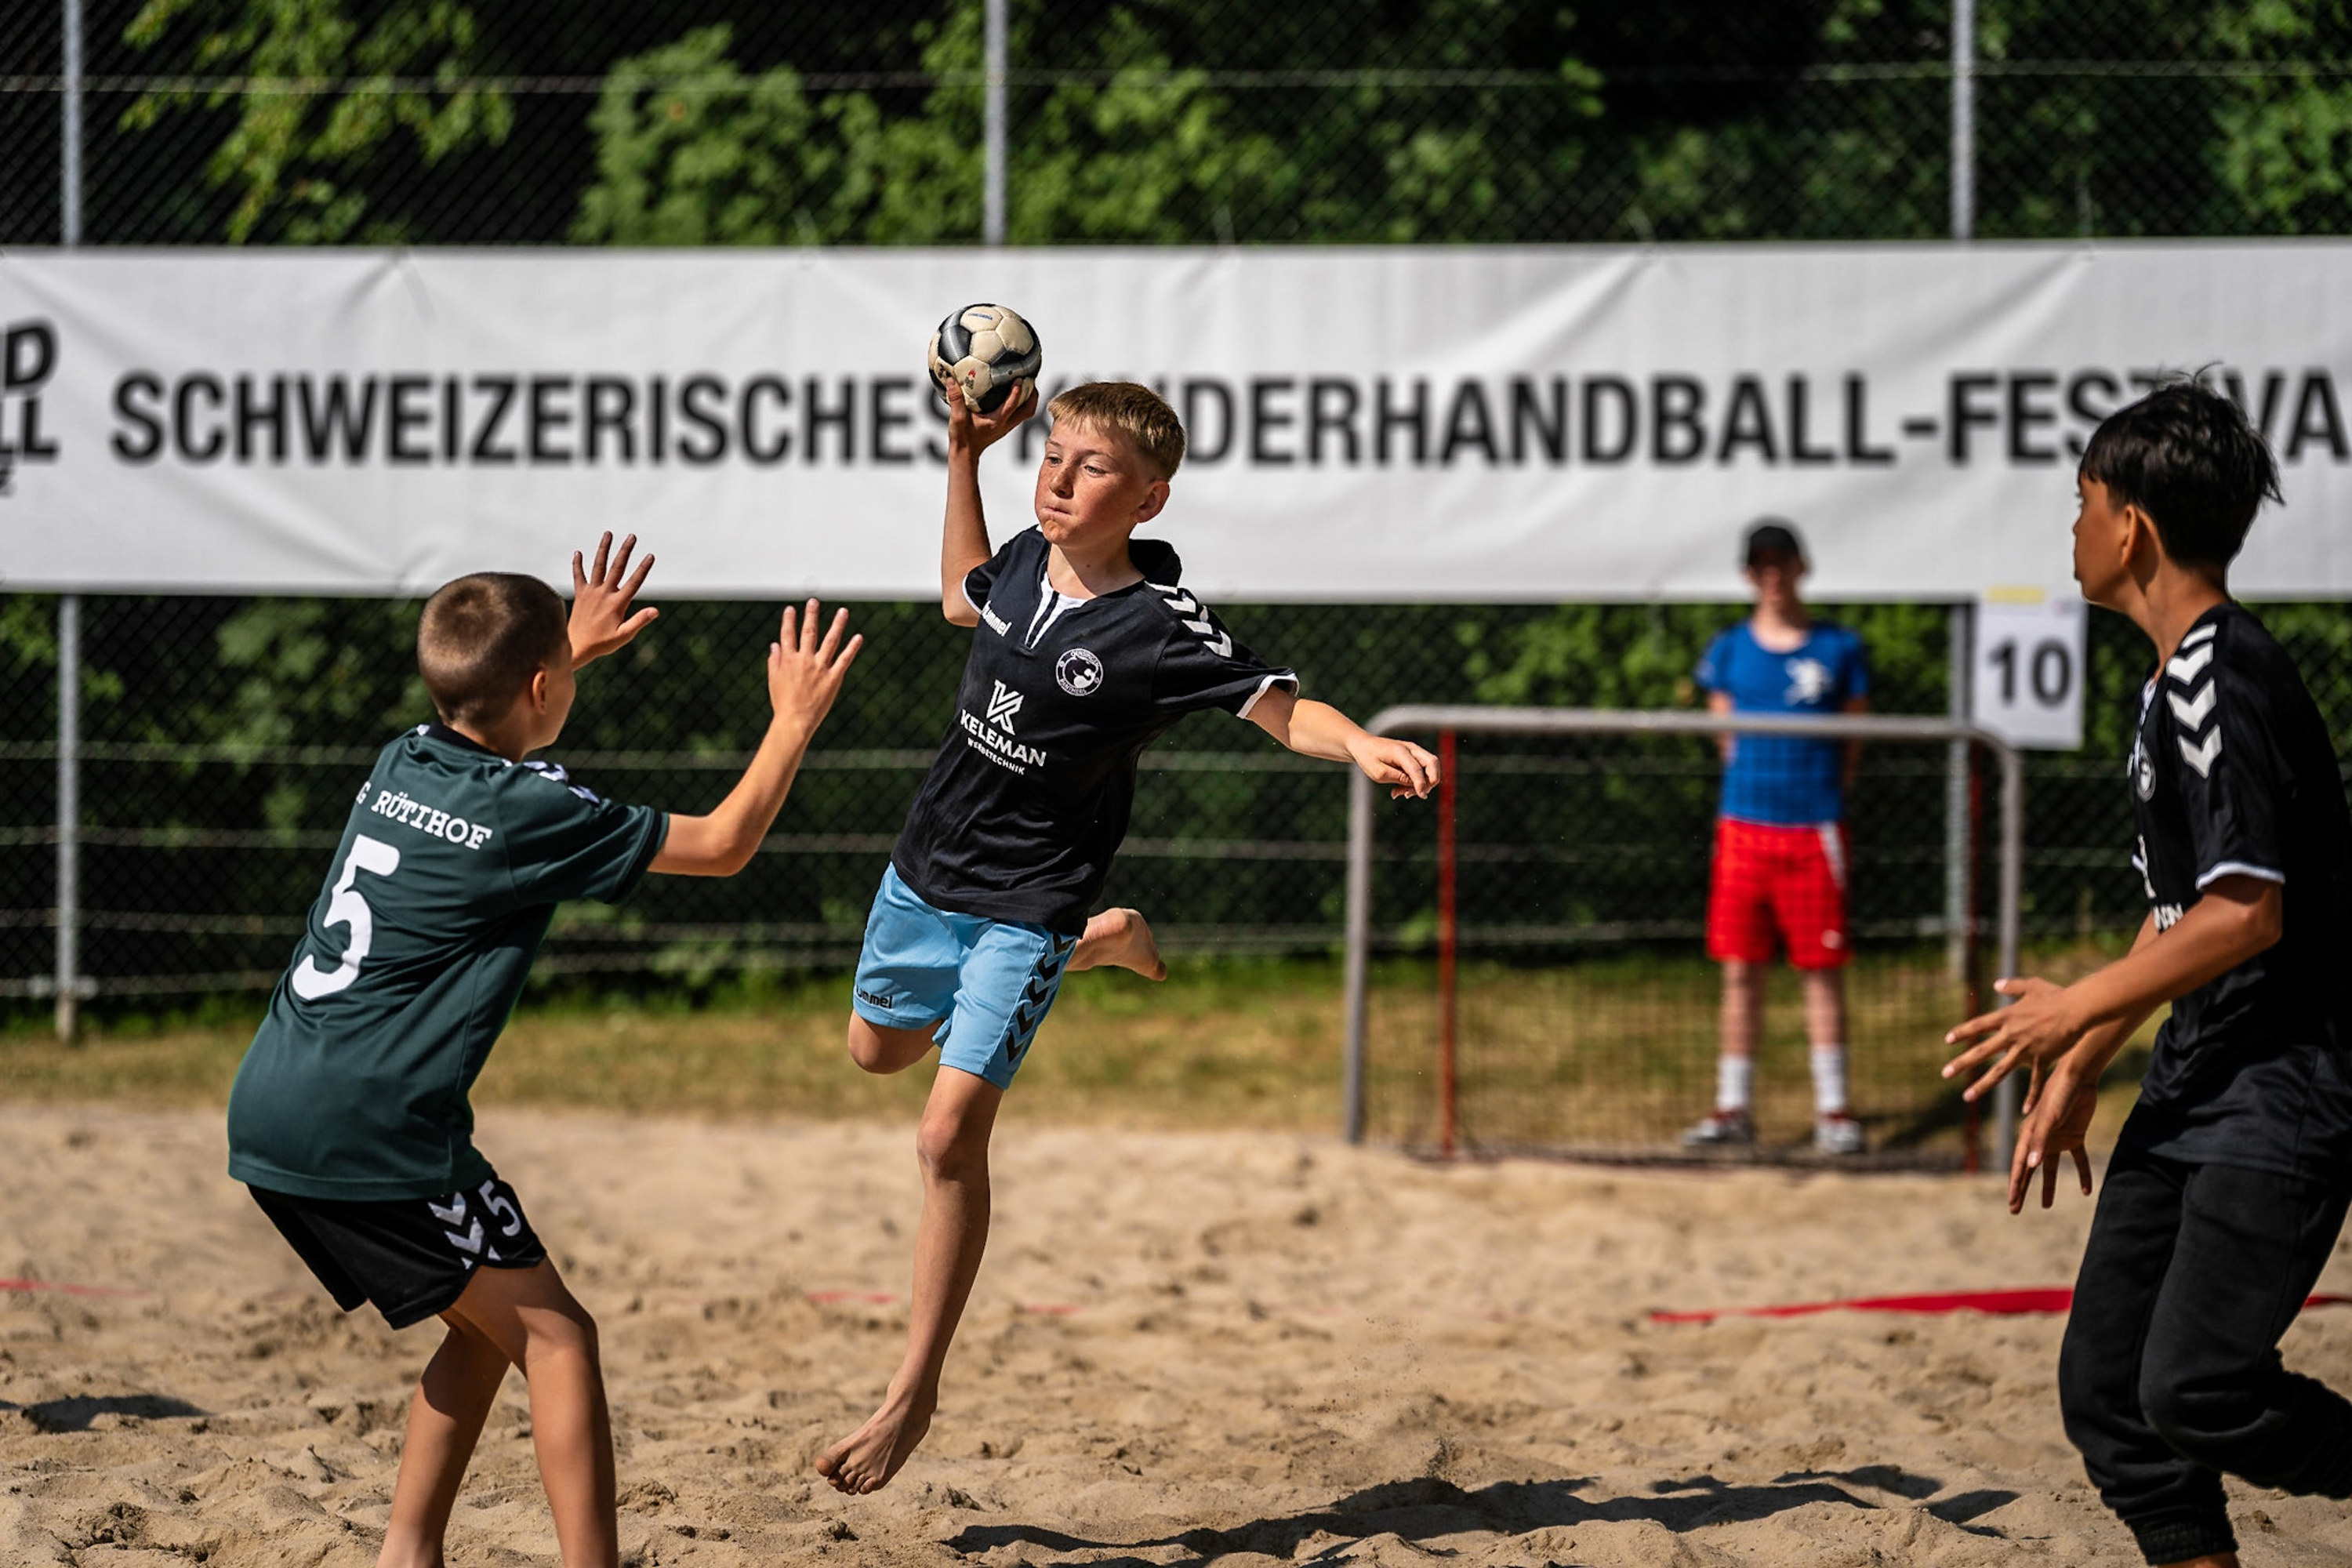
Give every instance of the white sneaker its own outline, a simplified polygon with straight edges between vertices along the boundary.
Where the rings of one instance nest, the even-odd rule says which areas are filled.
[[[1749,1112],[1744,1110],[1716,1110],[1683,1132],[1681,1141],[1685,1147],[1709,1147],[1754,1144],[1757,1131]]]
[[[1865,1152],[1867,1144],[1864,1130],[1859,1121],[1844,1111],[1820,1116],[1815,1123],[1814,1148],[1819,1152],[1838,1155],[1856,1154]]]

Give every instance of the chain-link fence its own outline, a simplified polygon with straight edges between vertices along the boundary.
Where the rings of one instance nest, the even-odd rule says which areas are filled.
[[[96,596],[82,600],[82,967],[104,998],[266,987],[283,965],[358,784],[383,742],[428,713],[412,657],[415,605],[395,602]],[[905,806],[948,719],[966,638],[928,605],[866,605],[853,610],[870,644],[765,854],[733,880],[658,879],[620,910],[577,905],[560,920],[541,972],[665,975],[682,983],[846,961]],[[1328,954],[1337,951],[1342,910],[1346,778],[1339,768],[1280,752],[1252,727],[1211,715],[1192,718],[1147,757],[1134,821],[1108,896],[1152,910],[1177,950]],[[1362,716],[1399,700],[1656,708],[1690,701],[1690,672],[1709,636],[1738,614],[1734,606],[1232,606],[1222,611],[1244,640],[1299,668],[1307,689]],[[558,756],[608,794],[687,810],[707,809],[727,788],[765,721],[759,658],[772,630],[769,605],[662,602],[663,617],[636,645],[590,670]],[[1552,747],[1488,740],[1465,767],[1509,785],[1465,795],[1462,830],[1487,924],[1589,925],[1588,940],[1633,952],[1678,933],[1695,940],[1704,900],[1666,860],[1600,888],[1559,871],[1564,845],[1625,841],[1616,813],[1548,785]],[[2092,622],[2086,747],[2029,761],[2025,934],[2031,945],[2096,942],[2134,928],[2143,911],[2120,766],[2147,656],[2136,630],[2103,613]],[[53,968],[56,770],[56,600],[20,595],[0,605],[7,696],[0,710],[1,995],[40,996]],[[1877,711],[1946,712],[1949,611],[1915,605],[1830,606],[1864,636]],[[1864,835],[1863,862],[1892,853],[1940,865],[1943,819],[1910,797],[1943,787],[1932,758],[1871,756],[1856,785],[1856,823],[1908,826]],[[2352,734],[2352,616],[2336,605],[2269,605],[2263,612],[2299,662],[2337,734]],[[1427,952],[1433,929],[1430,829],[1399,804],[1378,936],[1389,954]],[[1872,878],[1858,877],[1857,916],[1933,941],[1945,916],[1916,877],[1874,884],[1904,907],[1878,909]],[[1675,775],[1704,795],[1705,757],[1675,753]]]
[[[1509,6],[1481,0],[1273,8],[1195,0],[1099,7],[1019,1],[1007,6],[1003,71],[991,72],[986,0],[835,7],[585,3],[554,9],[401,0],[89,2],[79,58],[67,59],[63,6],[37,0],[0,12],[0,245],[54,243],[65,220],[66,106],[80,113],[75,199],[82,244],[965,244],[984,226],[992,80],[1003,82],[1004,235],[1013,244],[1933,238],[1951,232],[1957,168],[1979,237],[2279,235],[2352,229],[2337,129],[2352,122],[2352,16],[2320,5],[1981,0],[1970,50],[1956,51],[1948,6],[1840,0]],[[80,963],[104,1000],[250,989],[280,969],[346,804],[377,744],[425,712],[409,651],[414,605],[330,600],[85,599]],[[684,982],[845,959],[898,816],[946,718],[962,645],[925,606],[866,605],[871,648],[766,855],[732,882],[661,881],[623,910],[567,913],[541,968]],[[1153,752],[1111,896],[1152,909],[1178,949],[1329,953],[1339,940],[1345,790],[1337,770],[1276,752],[1248,728],[1198,718]],[[1689,701],[1689,668],[1729,606],[1221,606],[1246,639],[1302,668],[1310,691],[1361,713],[1401,700],[1660,706]],[[756,731],[765,607],[670,602],[650,637],[589,679],[563,756],[611,793],[693,810],[717,798]],[[2094,619],[2085,749],[2034,759],[2028,788],[2028,942],[2108,941],[2138,919],[2118,765],[2144,654],[2120,622]],[[56,601],[1,599],[0,993],[32,1007],[53,967],[57,789]],[[1880,711],[1947,712],[1949,609],[1848,606],[1871,649]],[[2274,612],[2339,734],[2352,734],[2352,629],[2340,607],[2309,605]],[[1500,869],[1539,865],[1532,826],[1479,822],[1466,795],[1464,834]],[[1426,942],[1430,912],[1404,891],[1381,921],[1394,963]],[[1632,896],[1654,921],[1693,922],[1690,889],[1664,874]],[[1496,901],[1554,895],[1498,886]]]
[[[1956,55],[1949,5],[1894,0],[1764,0],[1744,6],[1605,0],[1570,8],[1466,0],[1269,7],[1239,0],[1164,0],[1114,6],[1013,0],[1004,19],[1006,237],[1013,243],[1267,243],[1939,237],[1951,232]],[[594,3],[547,7],[396,0],[279,5],[255,0],[89,0],[80,64],[83,243],[958,243],[982,233],[989,79],[987,0],[885,0],[856,7]],[[1978,236],[2004,237],[2342,233],[2352,216],[2338,130],[2352,114],[2352,16],[2337,6],[2230,0],[1978,0],[1962,81],[1975,112],[1962,152]],[[0,244],[48,243],[58,236],[63,5],[29,0],[0,14]]]

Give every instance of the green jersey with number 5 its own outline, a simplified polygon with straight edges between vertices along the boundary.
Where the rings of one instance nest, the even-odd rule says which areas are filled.
[[[473,1148],[469,1090],[520,992],[557,902],[581,897],[617,902],[640,882],[667,835],[666,813],[603,800],[550,763],[513,763],[438,724],[420,726],[383,748],[359,795],[304,936],[238,1071],[228,1105],[229,1174],[255,1186],[315,1198],[368,1201],[439,1196],[489,1179],[489,1163]]]

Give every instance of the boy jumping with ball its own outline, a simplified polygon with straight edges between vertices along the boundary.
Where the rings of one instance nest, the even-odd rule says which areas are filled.
[[[2279,499],[2273,455],[2237,405],[2192,381],[2170,384],[2105,420],[2084,450],[2074,568],[2086,598],[2130,617],[2154,649],[2127,770],[2148,912],[2128,955],[2063,989],[2037,978],[1999,982],[2015,1005],[1961,1025],[1948,1038],[1975,1043],[1945,1068],[1948,1078],[1990,1061],[1971,1099],[2021,1063],[2033,1075],[2009,1187],[2011,1212],[2020,1211],[2038,1169],[2044,1207],[2053,1200],[2057,1156],[2071,1156],[2085,1195],[2093,1185],[2084,1145],[2103,1071],[2147,1016],[2170,1001],[2137,1104],[2120,1131],[2081,1266],[2058,1368],[2062,1415],[2091,1479],[2151,1563],[2235,1568],[2222,1476],[2305,1496],[2352,1497],[2352,1401],[2283,1364],[2277,1347],[2333,1250],[2352,1197],[2352,999],[2344,973],[2352,947],[2352,819],[2326,724],[2285,652],[2227,588],[2227,570],[2263,500]]]
[[[879,1410],[816,1462],[837,1490],[866,1494],[887,1485],[923,1437],[937,1405],[943,1361],[982,1258],[990,1213],[988,1144],[998,1109],[1067,972],[1104,963],[1163,973],[1148,926],[1130,910],[1089,917],[1128,825],[1139,752],[1190,711],[1216,707],[1255,723],[1293,752],[1353,764],[1398,796],[1425,796],[1436,784],[1436,761],[1419,746],[1370,735],[1328,705],[1298,698],[1297,677],[1244,647],[1181,583],[1174,550],[1131,535],[1163,510],[1186,443],[1180,420],[1156,392],[1134,383],[1092,383],[1056,396],[1033,498],[1036,525],[992,551],[977,479],[982,454],[1036,410],[1034,389],[980,416],[950,393],[949,471],[940,582],[945,618],[976,631],[953,722],[911,809],[872,908],[856,983],[848,1048],[859,1066],[879,1074],[905,1070],[940,1046],[940,1064],[917,1138],[926,1194],[916,1244],[909,1342]]]
[[[535,577],[489,573],[457,579],[431,596],[419,621],[417,661],[438,717],[384,746],[362,786],[306,933],[237,1073],[228,1109],[229,1168],[344,1311],[371,1301],[395,1330],[437,1315],[447,1330],[414,1396],[380,1562],[382,1568],[437,1568],[457,1487],[508,1368],[520,1366],[529,1385],[533,1438],[565,1568],[612,1568],[617,1562],[614,1465],[593,1320],[565,1288],[511,1188],[473,1146],[469,1090],[520,992],[556,903],[578,897],[619,901],[649,872],[724,877],[742,868],[765,836],[862,640],[843,641],[844,616],[819,639],[814,601],[802,620],[787,609],[765,670],[772,719],[742,779],[709,816],[690,816],[604,801],[552,765],[523,761],[558,738],[572,703],[576,669],[627,643],[656,613],[630,607],[653,558],[628,575],[629,539],[611,560],[607,534],[589,573],[575,555],[572,610]]]

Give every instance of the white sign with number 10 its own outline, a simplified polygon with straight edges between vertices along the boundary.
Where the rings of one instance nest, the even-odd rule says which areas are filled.
[[[1971,689],[1971,720],[2020,747],[2072,751],[2082,746],[2087,616],[2085,604],[2074,593],[2051,594],[2037,588],[1994,588],[1979,599],[1975,615]]]

